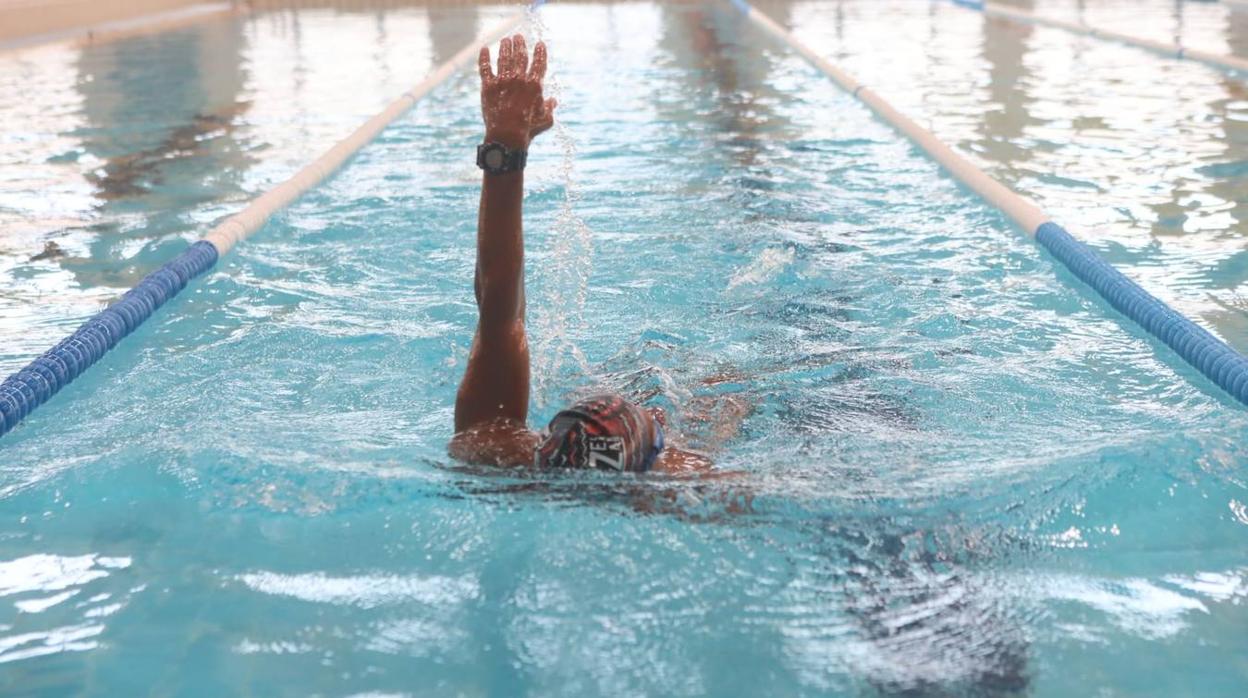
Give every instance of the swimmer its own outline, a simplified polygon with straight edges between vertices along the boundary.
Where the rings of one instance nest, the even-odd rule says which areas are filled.
[[[481,465],[603,469],[624,472],[698,473],[710,470],[711,462],[705,455],[673,447],[663,410],[639,406],[616,394],[604,394],[583,399],[556,414],[546,429],[538,434],[526,426],[530,388],[530,359],[526,333],[522,215],[524,172],[528,148],[533,139],[552,127],[556,100],[543,97],[543,81],[547,66],[547,49],[538,41],[530,61],[524,37],[517,35],[501,40],[495,74],[488,47],[482,48],[479,59],[485,138],[477,150],[477,164],[484,172],[477,231],[477,260],[474,285],[479,317],[464,376],[458,391],[449,454],[460,460]]]

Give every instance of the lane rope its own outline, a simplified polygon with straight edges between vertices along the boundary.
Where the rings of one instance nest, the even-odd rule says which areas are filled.
[[[481,45],[492,44],[522,23],[526,10],[512,15],[472,41],[422,81],[288,179],[251,201],[245,208],[223,221],[169,262],[148,275],[111,305],[85,322],[69,336],[0,383],[0,436],[6,433],[100,359],[193,280],[213,267],[231,248],[261,228],[272,215],[327,178],[419,100],[475,58]],[[538,0],[527,6],[530,11],[540,7],[545,0]]]
[[[981,12],[986,15],[1000,17],[1021,23],[1029,23],[1061,29],[1075,33],[1146,49],[1166,56],[1184,60],[1193,60],[1237,73],[1248,79],[1248,59],[1226,54],[1222,54],[1184,47],[1180,45],[1130,35],[1106,29],[1093,27],[1081,21],[1075,22],[1044,16],[1019,8],[1010,7],[982,0],[950,0],[956,5]]]
[[[1244,405],[1248,405],[1248,358],[1152,295],[1100,257],[1095,251],[1072,236],[1033,203],[992,178],[918,124],[895,109],[879,95],[821,56],[763,13],[743,0],[729,1],[761,29],[779,39],[829,77],[848,93],[866,105],[880,118],[913,142],[959,181],[1001,211],[1113,307],[1172,349],[1185,361]]]

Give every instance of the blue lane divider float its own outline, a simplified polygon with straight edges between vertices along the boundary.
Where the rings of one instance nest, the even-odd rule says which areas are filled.
[[[114,303],[81,325],[75,332],[0,384],[0,435],[7,433],[31,412],[101,358],[123,338],[145,321],[152,313],[179,293],[191,280],[214,266],[218,258],[217,249],[209,242],[200,239],[177,257],[146,277]]]
[[[1055,223],[1046,222],[1036,230],[1035,239],[1081,280],[1091,287],[1117,310],[1134,321],[1163,342],[1204,375],[1241,402],[1248,405],[1248,359],[1208,332],[1149,293]]]
[[[6,434],[35,409],[71,382],[185,287],[189,281],[208,270],[237,243],[259,230],[272,215],[335,171],[426,94],[476,57],[478,46],[492,43],[517,26],[523,20],[524,12],[519,11],[480,35],[431,73],[428,77],[288,179],[252,201],[242,210],[220,223],[176,258],[145,278],[118,301],[83,324],[70,336],[0,384],[0,435]],[[537,0],[528,6],[529,13],[543,4],[544,0]]]
[[[1114,268],[1089,247],[1074,238],[1031,202],[990,177],[927,130],[897,110],[882,97],[834,65],[783,27],[743,0],[731,0],[732,4],[761,28],[787,44],[883,120],[909,139],[965,186],[999,209],[1022,229],[1033,235],[1044,248],[1116,309],[1175,351],[1180,357],[1241,403],[1248,405],[1248,358],[1160,301]],[[974,0],[957,0],[959,4],[972,6],[985,4]]]

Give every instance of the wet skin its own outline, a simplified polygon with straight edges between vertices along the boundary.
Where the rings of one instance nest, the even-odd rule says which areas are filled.
[[[530,387],[530,358],[525,325],[524,250],[522,219],[524,171],[514,172],[484,175],[478,221],[475,293],[480,314],[466,370],[457,395],[454,423],[455,435],[447,448],[451,456],[467,463],[503,466],[532,466],[541,437],[526,426]],[[510,149],[527,150],[534,138],[552,127],[556,100],[544,98],[543,84],[547,63],[547,49],[541,41],[534,47],[531,64],[524,38],[517,34],[500,41],[496,74],[492,68],[489,48],[482,48],[479,57],[482,109],[485,126],[485,142],[500,143]],[[651,471],[677,474],[706,472],[712,464],[706,456],[669,446],[657,457]],[[661,409],[649,411],[660,424],[667,425]]]

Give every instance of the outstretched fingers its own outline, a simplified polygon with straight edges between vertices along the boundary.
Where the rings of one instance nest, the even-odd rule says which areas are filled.
[[[556,98],[549,98],[542,103],[539,108],[539,115],[530,136],[534,137],[550,129],[554,123],[553,113],[557,105]]]
[[[505,37],[500,41],[498,57],[498,77],[510,77],[512,62],[512,42],[510,37]]]
[[[491,68],[491,58],[488,45],[480,49],[478,63],[480,76],[483,83],[488,82],[494,78],[493,72]]]
[[[522,78],[526,76],[528,69],[528,59],[527,46],[524,37],[517,33],[513,38],[513,64],[512,68],[514,76]]]
[[[521,34],[501,39],[499,46],[497,61],[497,72],[491,70],[491,59],[488,45],[482,48],[479,55],[479,71],[483,82],[498,78],[526,78],[540,83],[544,78],[547,68],[548,55],[545,43],[540,41],[535,45],[531,65],[529,59],[526,41]]]
[[[542,81],[545,75],[547,64],[547,52],[546,47],[543,41],[539,41],[536,45],[533,54],[533,59],[529,74],[530,78],[539,82]]]

